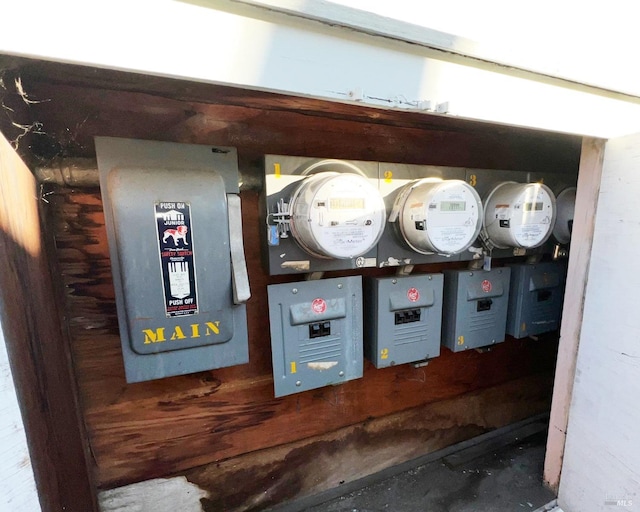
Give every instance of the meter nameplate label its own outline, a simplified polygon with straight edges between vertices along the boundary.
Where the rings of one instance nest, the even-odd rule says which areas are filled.
[[[495,218],[499,220],[509,220],[510,216],[510,205],[508,204],[497,204],[495,207]]]
[[[431,239],[437,242],[437,249],[442,252],[447,253],[456,253],[461,252],[460,248],[468,245],[470,240],[473,241],[473,234],[475,233],[476,223],[469,220],[467,225],[463,226],[442,226],[430,227],[429,232]]]
[[[549,219],[546,224],[526,224],[515,226],[513,231],[514,237],[522,246],[531,247],[538,245],[546,236],[549,230]]]
[[[164,304],[166,316],[173,317],[194,314],[198,313],[198,306],[196,282],[193,240],[191,234],[191,213],[189,203],[177,201],[164,201],[155,203],[155,212],[164,296]]]

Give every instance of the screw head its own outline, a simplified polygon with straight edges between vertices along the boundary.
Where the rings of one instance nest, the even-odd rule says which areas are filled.
[[[393,285],[397,284],[397,279],[392,279],[392,284],[395,284]]]
[[[298,289],[297,288],[293,288],[292,291],[293,294],[297,294],[298,293]]]
[[[344,375],[344,371],[340,371],[339,374],[340,377],[343,377]]]
[[[301,381],[296,381],[295,385],[298,387],[301,386]]]
[[[338,289],[342,289],[343,288],[343,284],[341,283],[340,283],[337,285]]]

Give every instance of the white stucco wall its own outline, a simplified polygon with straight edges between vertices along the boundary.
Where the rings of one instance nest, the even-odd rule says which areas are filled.
[[[37,512],[41,510],[39,502],[25,436],[24,428],[18,404],[1,325],[0,326],[0,512]]]
[[[640,192],[640,134],[609,141],[606,146],[593,242],[576,370],[560,485],[559,502],[565,512],[590,512],[639,511],[640,507],[640,323],[638,292],[640,288],[640,276],[634,263],[640,247],[640,211],[637,206]]]

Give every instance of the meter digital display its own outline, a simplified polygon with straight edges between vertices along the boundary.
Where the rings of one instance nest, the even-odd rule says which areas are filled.
[[[532,203],[530,202],[526,202],[528,203],[524,203],[524,210],[527,211],[542,211],[543,209],[543,203],[541,202]]]
[[[466,201],[441,201],[440,204],[440,211],[445,212],[461,212],[465,211],[466,205]]]
[[[400,233],[404,241],[412,250],[422,254],[434,254],[450,255],[459,253],[467,249],[476,239],[481,228],[482,216],[482,205],[476,190],[463,180],[443,180],[435,178],[427,178],[409,183],[401,190],[396,199],[392,215],[396,216]]]
[[[330,201],[329,207],[334,210],[343,210],[350,209],[361,210],[365,208],[365,198],[352,198],[346,197],[344,198],[331,198]]]
[[[483,231],[486,237],[497,248],[503,249],[510,248],[534,248],[540,246],[548,239],[554,226],[556,214],[556,198],[548,187],[540,183],[528,183],[502,182],[490,192],[485,202],[484,224]]]
[[[291,233],[301,248],[309,254],[320,258],[341,259],[351,259],[365,254],[375,246],[383,232],[386,219],[386,214],[384,202],[377,188],[366,177],[353,173],[321,172],[306,177],[296,189],[291,197],[289,207]]]

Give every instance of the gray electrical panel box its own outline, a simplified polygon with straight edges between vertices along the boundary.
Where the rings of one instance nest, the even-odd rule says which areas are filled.
[[[557,261],[534,264],[527,264],[511,265],[510,303],[509,303],[506,332],[517,339],[556,330],[559,326],[564,296],[564,287],[566,276],[566,266],[564,261]]]
[[[365,278],[365,356],[378,368],[419,361],[437,357],[440,353],[440,345],[442,312],[443,274],[427,274],[399,277]]]
[[[466,270],[445,271],[442,344],[455,352],[487,346],[504,341],[509,297],[510,270],[507,266],[488,271],[480,270],[476,271]]]
[[[338,384],[362,377],[363,371],[362,298],[362,276],[346,277],[272,285],[268,285],[269,312],[275,396],[278,397],[330,385]]]
[[[96,146],[126,377],[128,382],[138,382],[239,364],[248,362],[248,342],[244,301],[250,296],[243,249],[236,150],[229,148],[97,137]]]

